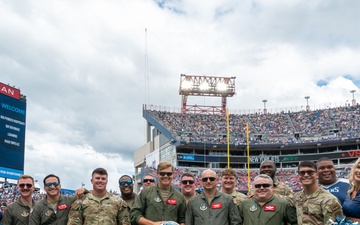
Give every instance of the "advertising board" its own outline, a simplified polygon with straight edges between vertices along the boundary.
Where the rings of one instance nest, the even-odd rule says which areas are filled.
[[[23,173],[24,167],[25,132],[26,124],[26,102],[17,98],[20,94],[19,90],[15,89],[16,91],[12,92],[9,86],[0,83],[0,140],[0,177],[3,177],[12,179],[16,179]],[[2,93],[6,90],[6,94]],[[15,94],[12,96],[14,92]]]

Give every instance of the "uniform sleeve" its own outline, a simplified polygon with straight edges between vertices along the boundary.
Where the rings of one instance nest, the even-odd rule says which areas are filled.
[[[27,224],[32,225],[36,225],[41,224],[41,220],[40,211],[41,211],[39,207],[39,204],[42,204],[42,201],[38,202],[36,202],[34,207],[29,217],[29,223]]]
[[[323,202],[325,203],[323,205],[323,206],[324,224],[327,225],[331,225],[330,219],[334,221],[337,221],[336,218],[337,217],[343,218],[344,216],[343,215],[342,208],[337,198],[335,197]]]
[[[140,194],[140,195],[136,197],[133,205],[130,211],[130,220],[131,224],[138,224],[139,219],[142,217],[144,217],[145,208],[146,204],[146,196],[148,192],[147,189],[143,189]]]
[[[242,220],[243,218],[243,213],[242,208],[244,207],[244,203],[242,202],[238,205],[237,206],[238,212],[241,218]]]
[[[121,200],[120,207],[118,210],[117,217],[118,225],[130,225],[129,210],[128,206],[126,205],[125,201]]]
[[[194,200],[192,199],[190,199],[190,201],[188,203],[186,211],[185,222],[186,225],[195,225],[194,222],[193,214],[192,207],[193,209],[193,204]]]
[[[294,194],[293,190],[288,186],[286,184],[285,189],[285,196],[287,196],[292,197]]]
[[[286,221],[291,224],[294,225],[296,225],[298,223],[297,218],[296,208],[295,207],[290,205],[290,203],[287,203],[285,210],[286,210],[285,215]]]
[[[186,207],[187,207],[186,205],[186,201],[184,197],[182,195],[181,198],[182,196],[182,201],[178,209],[178,214],[177,223],[185,223]]]
[[[71,206],[70,212],[69,213],[69,217],[67,225],[81,225],[83,224],[82,207],[82,201],[80,200],[76,200]]]
[[[1,222],[3,225],[9,225],[14,224],[14,220],[13,216],[12,207],[8,206],[5,210]],[[14,204],[13,202],[12,204]]]
[[[242,224],[242,220],[239,213],[238,207],[234,202],[232,198],[229,201],[229,217],[230,225],[240,225]]]

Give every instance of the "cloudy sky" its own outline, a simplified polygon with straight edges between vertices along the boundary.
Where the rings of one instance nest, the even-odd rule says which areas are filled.
[[[310,96],[309,103],[312,109],[344,105],[352,99],[351,90],[356,90],[354,97],[360,101],[360,18],[359,14],[360,0],[314,0],[310,1],[296,0],[123,0],[44,0],[22,1],[0,0],[0,82],[18,87],[27,98],[27,118],[25,172],[40,180],[50,172],[60,176],[64,188],[76,189],[84,182],[90,189],[90,174],[95,167],[105,167],[110,174],[109,189],[117,189],[117,178],[124,174],[133,174],[133,152],[145,143],[145,121],[142,116],[142,104],[149,104],[179,108],[182,97],[178,94],[180,74],[227,76],[236,76],[236,95],[228,100],[228,108],[240,112],[255,112],[263,108],[262,100],[267,99],[267,108],[271,113],[283,109],[299,110],[307,104],[303,96]],[[220,99],[189,99],[190,103],[220,104]]]

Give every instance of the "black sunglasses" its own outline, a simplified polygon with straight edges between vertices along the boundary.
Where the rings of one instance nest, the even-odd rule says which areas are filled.
[[[271,184],[265,183],[263,184],[255,184],[254,187],[258,189],[259,188],[263,187],[264,188],[268,188],[272,185]]]
[[[168,177],[172,176],[173,173],[171,172],[158,172],[160,176],[163,176],[167,175]]]
[[[194,180],[183,180],[180,182],[184,185],[185,185],[189,183],[190,184],[194,184]]]
[[[149,182],[154,183],[156,181],[153,179],[145,179],[144,178],[143,183],[145,183]]]
[[[26,184],[23,183],[18,185],[20,188],[24,188],[26,186],[28,188],[30,188],[34,185],[28,183]]]
[[[216,180],[216,177],[204,177],[206,178],[202,178],[202,182],[207,182],[209,180],[212,182]]]
[[[310,176],[311,176],[317,171],[313,170],[308,170],[304,171],[298,171],[298,173],[300,176],[304,176],[306,173]]]

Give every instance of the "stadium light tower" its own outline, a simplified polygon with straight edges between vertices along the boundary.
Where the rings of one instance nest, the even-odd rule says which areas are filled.
[[[264,103],[264,110],[263,110],[265,115],[266,113],[267,115],[266,102],[269,101],[265,99],[261,101]]]
[[[223,114],[226,113],[226,109],[227,97],[232,97],[235,93],[235,81],[236,77],[226,77],[204,76],[190,75],[180,74],[180,85],[179,94],[182,95],[182,105],[181,107],[182,113],[194,112],[195,113],[219,113]],[[221,97],[221,106],[217,106],[193,105],[187,105],[187,100],[188,96],[200,96],[217,97]]]
[[[307,102],[306,107],[306,111],[310,111],[310,107],[308,103],[308,101],[310,98],[310,96],[305,96],[306,102]]]
[[[355,94],[356,90],[350,90],[351,94],[352,92],[352,98],[353,96],[352,101],[352,106],[355,106],[356,105],[356,101],[354,97],[354,92]]]

